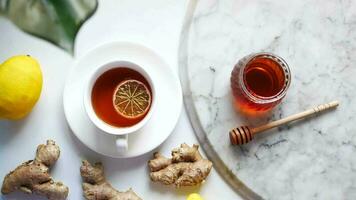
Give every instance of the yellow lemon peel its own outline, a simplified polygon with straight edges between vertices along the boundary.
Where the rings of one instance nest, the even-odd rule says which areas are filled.
[[[42,74],[39,63],[35,59],[30,56],[26,55],[18,55],[10,58],[4,62],[0,66],[0,118],[11,119],[20,119],[26,116],[32,109],[38,100],[42,89]]]
[[[200,195],[196,193],[194,193],[190,194],[187,198],[187,200],[203,200],[203,199]]]

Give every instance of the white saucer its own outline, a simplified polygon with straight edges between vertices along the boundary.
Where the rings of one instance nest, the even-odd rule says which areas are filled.
[[[91,149],[101,154],[112,157],[122,158],[138,156],[147,153],[163,143],[173,130],[179,117],[182,107],[182,93],[180,83],[177,76],[166,63],[164,60],[151,50],[141,45],[125,42],[116,42],[103,45],[96,48],[77,60],[70,73],[66,81],[63,96],[64,112],[69,125],[76,137]],[[135,133],[129,134],[129,150],[124,153],[118,153],[115,144],[115,136],[100,131],[89,119],[84,109],[83,98],[85,80],[89,73],[95,68],[114,60],[130,60],[143,67],[151,68],[150,73],[155,82],[156,92],[156,107],[151,118],[143,128]]]

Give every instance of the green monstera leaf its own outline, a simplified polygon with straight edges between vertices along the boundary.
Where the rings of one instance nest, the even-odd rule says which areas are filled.
[[[0,0],[0,14],[8,18],[21,29],[31,34],[49,41],[62,48],[70,53],[73,53],[74,41],[77,33],[81,26],[96,10],[98,5],[97,0]]]

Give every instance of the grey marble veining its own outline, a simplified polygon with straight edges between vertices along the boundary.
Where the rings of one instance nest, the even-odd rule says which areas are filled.
[[[228,0],[221,1],[205,0],[199,2],[196,6],[189,30],[185,56],[187,66],[186,73],[189,91],[187,98],[191,98],[200,123],[214,149],[228,168],[246,185],[265,199],[356,199],[356,102],[354,98],[356,94],[356,0],[314,0],[296,1],[262,0],[258,1]],[[269,116],[257,118],[247,117],[233,110],[229,79],[232,68],[239,59],[253,52],[263,51],[272,52],[284,58],[291,68],[292,80],[287,95],[281,104]],[[229,142],[228,131],[233,127],[244,124],[256,125],[284,117],[333,100],[339,100],[341,103],[337,110],[326,113],[314,118],[294,123],[257,136],[252,142],[241,147],[232,147]]]

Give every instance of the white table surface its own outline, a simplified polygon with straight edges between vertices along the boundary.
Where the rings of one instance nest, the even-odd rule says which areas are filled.
[[[24,33],[17,28],[8,20],[0,17],[0,62],[14,55],[21,54],[29,54],[38,59],[41,65],[44,78],[44,83],[41,98],[29,116],[21,121],[0,120],[0,181],[2,181],[5,175],[19,164],[34,157],[36,146],[48,139],[53,139],[61,146],[61,156],[52,170],[51,173],[56,180],[61,180],[70,188],[69,199],[82,199],[81,179],[79,169],[82,159],[86,159],[103,162],[106,170],[106,175],[110,182],[119,190],[125,190],[131,187],[144,199],[185,199],[190,192],[198,192],[207,200],[222,199],[226,200],[233,199],[240,199],[219,176],[214,169],[205,183],[201,187],[177,190],[173,188],[151,183],[148,176],[147,161],[151,158],[152,153],[147,154],[140,157],[129,159],[113,159],[98,154],[85,147],[72,133],[68,126],[64,116],[62,102],[62,91],[66,77],[74,60],[70,55],[47,42]],[[143,44],[157,51],[170,65],[178,73],[177,59],[180,31],[188,1],[170,0],[157,0],[153,1],[137,0],[106,0],[99,2],[98,10],[92,18],[84,24],[77,36],[75,49],[76,57],[81,55],[97,45],[112,41],[130,41]],[[184,142],[191,144],[197,141],[189,122],[185,110],[183,110],[176,128],[166,142],[157,149],[168,156],[171,149]],[[17,192],[0,198],[6,200],[29,199],[40,199]]]

